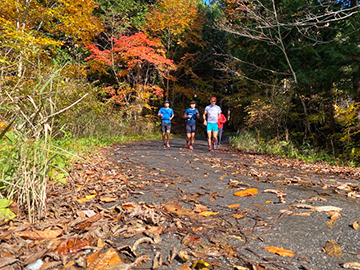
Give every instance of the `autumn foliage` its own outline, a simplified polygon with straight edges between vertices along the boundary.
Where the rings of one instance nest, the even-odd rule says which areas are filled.
[[[123,36],[112,39],[113,47],[109,50],[101,50],[95,45],[91,45],[86,47],[92,54],[85,60],[89,62],[91,72],[98,73],[105,73],[113,76],[116,80],[117,84],[107,88],[108,93],[111,95],[110,101],[114,101],[119,104],[134,108],[134,106],[140,111],[145,107],[149,107],[148,102],[151,97],[160,97],[164,94],[161,86],[162,80],[170,70],[176,69],[172,60],[166,58],[164,49],[160,41],[157,39],[152,40],[143,33],[140,32],[130,36]]]

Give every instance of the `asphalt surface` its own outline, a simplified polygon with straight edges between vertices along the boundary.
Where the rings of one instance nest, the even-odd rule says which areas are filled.
[[[124,144],[115,149],[115,159],[118,164],[127,170],[133,181],[139,183],[139,189],[129,200],[151,204],[164,205],[174,201],[180,202],[185,207],[193,209],[199,204],[207,206],[207,210],[219,213],[200,225],[207,227],[196,236],[203,237],[209,245],[216,246],[221,253],[203,257],[211,264],[210,269],[234,269],[234,264],[252,269],[318,269],[327,270],[342,269],[343,262],[360,262],[360,230],[353,229],[353,223],[360,220],[360,198],[350,198],[333,190],[334,184],[348,183],[359,185],[358,179],[340,177],[336,175],[261,162],[256,155],[249,155],[230,149],[226,142],[217,150],[209,151],[205,139],[196,139],[194,150],[184,149],[184,139],[172,139],[170,148],[163,148],[161,141],[147,141]],[[152,248],[152,252],[160,251],[165,259],[173,248],[180,250],[186,248],[196,251],[201,247],[206,248],[205,244],[199,247],[184,242],[185,232],[178,232],[174,229],[162,235],[162,242]],[[342,253],[340,257],[332,257],[323,249],[328,240],[333,240],[340,246]],[[276,255],[262,248],[266,246],[280,247],[295,252],[295,256],[287,257]],[[234,193],[248,188],[257,188],[258,194],[247,197],[236,197]],[[341,216],[330,226],[326,225],[334,211],[333,207],[339,207]],[[182,263],[176,262],[169,265],[164,264],[157,269],[181,269]],[[182,217],[185,223],[196,228],[201,223]],[[149,269],[149,263],[140,265],[138,269]],[[318,210],[320,206],[329,206],[328,211]],[[241,214],[245,218],[234,218],[233,214]],[[148,248],[141,251],[145,254],[151,253]],[[239,203],[238,207],[231,208],[227,206]],[[275,191],[285,196],[278,196]]]

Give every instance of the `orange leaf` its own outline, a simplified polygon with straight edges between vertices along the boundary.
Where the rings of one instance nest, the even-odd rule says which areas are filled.
[[[244,217],[244,215],[238,214],[233,214],[232,216],[236,219],[240,219]]]
[[[240,204],[238,203],[236,204],[229,205],[226,207],[233,209],[231,208],[236,208],[240,206]]]
[[[252,196],[258,194],[258,192],[257,188],[251,188],[244,190],[236,192],[236,193],[233,194],[236,196],[241,197],[245,197]]]
[[[296,253],[292,251],[284,249],[285,248],[281,248],[272,246],[267,246],[269,247],[261,247],[264,249],[272,253],[282,256],[289,257],[293,257]]]
[[[202,212],[200,212],[199,215],[202,216],[211,216],[219,214],[217,213],[219,212],[204,211]]]
[[[107,269],[112,265],[118,264],[122,262],[117,252],[114,248],[110,248],[110,249],[105,252],[106,253],[99,254],[99,256],[92,262],[88,265],[87,269],[90,270],[103,269]]]
[[[83,240],[75,238],[71,238],[62,242],[55,251],[58,254],[71,254],[76,253],[81,250],[84,246],[90,246],[91,244],[92,238],[85,240]]]
[[[58,230],[53,230],[35,231],[28,231],[16,232],[14,233],[15,235],[25,239],[38,240],[45,240],[54,239],[61,235],[63,231],[62,229],[56,229]]]

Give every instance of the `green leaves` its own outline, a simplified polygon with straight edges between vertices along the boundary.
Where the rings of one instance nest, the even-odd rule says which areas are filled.
[[[11,220],[12,219],[16,217],[16,214],[12,212],[9,208],[12,202],[11,200],[3,199],[5,198],[0,198],[0,221],[4,220],[5,221]]]

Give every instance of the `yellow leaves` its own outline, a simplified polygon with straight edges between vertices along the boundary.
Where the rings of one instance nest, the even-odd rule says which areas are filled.
[[[250,188],[248,189],[239,191],[234,193],[235,196],[242,197],[254,196],[254,195],[258,194],[258,192],[257,188]]]
[[[334,257],[340,258],[342,255],[342,250],[338,243],[334,240],[331,240],[327,241],[323,250],[323,251],[329,255],[329,256]]]
[[[14,235],[25,239],[36,240],[49,240],[54,239],[61,235],[63,231],[62,229],[55,229],[57,230],[52,230],[34,231],[28,231],[14,232]]]
[[[89,202],[94,198],[96,197],[96,194],[91,194],[93,195],[87,195],[83,198],[77,200],[77,202],[81,203],[85,202]]]
[[[210,264],[201,259],[200,260],[196,260],[193,265],[192,267],[195,269],[204,269],[204,270],[208,268],[210,265]]]
[[[232,216],[236,219],[240,219],[246,216],[243,215],[241,214],[233,214]]]
[[[185,265],[183,266],[178,270],[191,270],[191,268],[187,265]]]
[[[266,247],[261,247],[264,249],[270,252],[278,255],[287,257],[291,257],[295,256],[296,253],[290,250],[285,250],[287,249],[272,246],[268,246]]]

